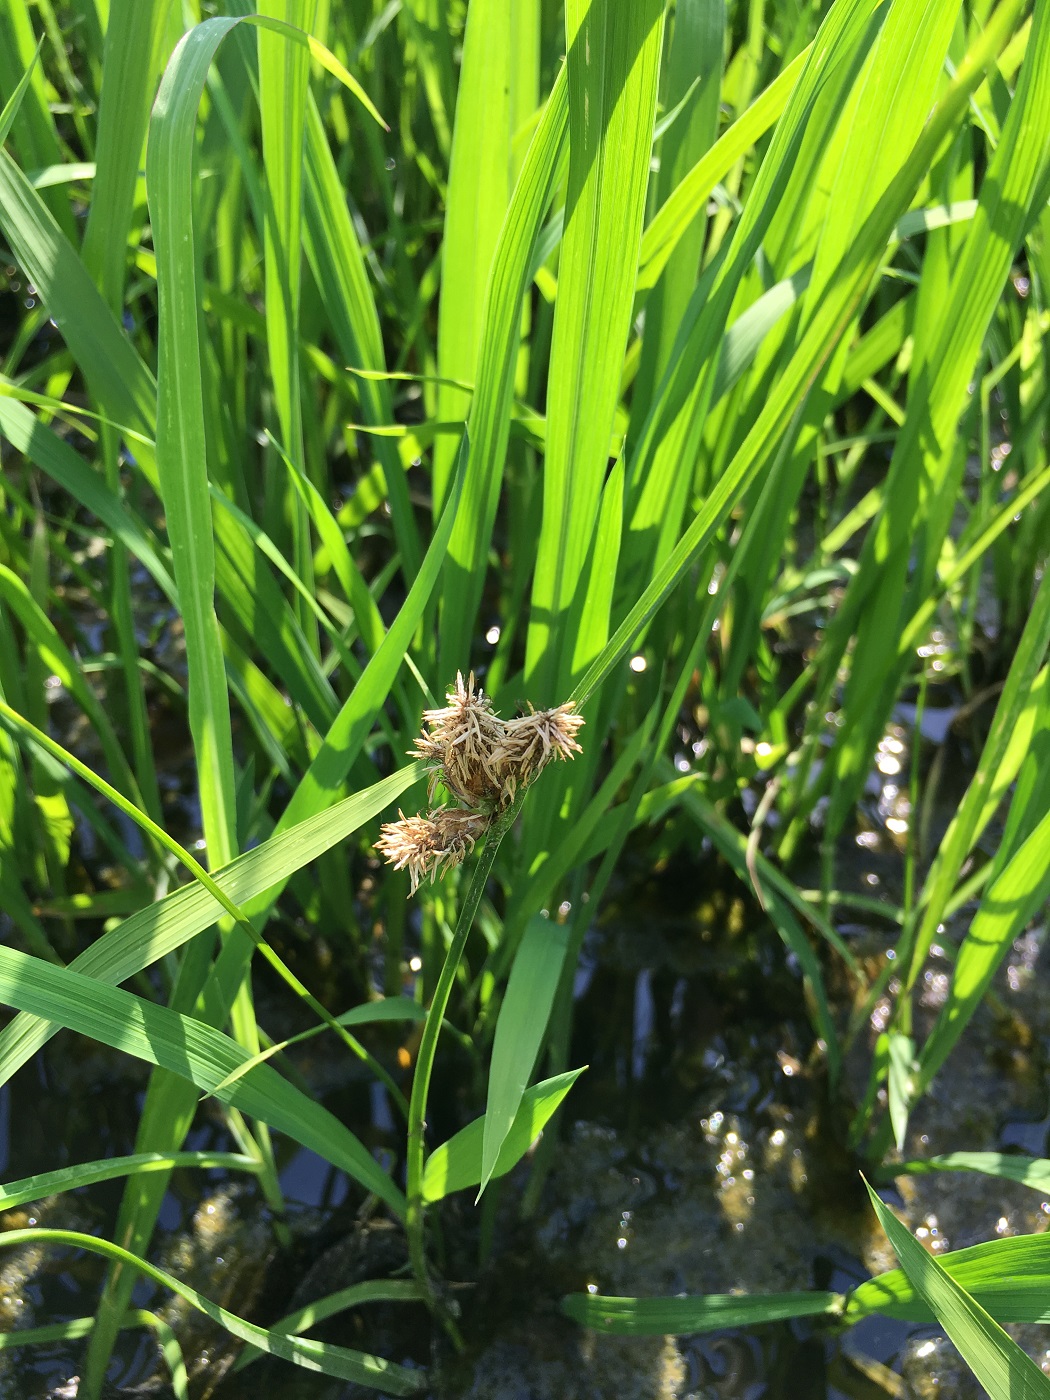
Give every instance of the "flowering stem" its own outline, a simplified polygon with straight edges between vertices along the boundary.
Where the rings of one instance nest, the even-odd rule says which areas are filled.
[[[411,1265],[429,1303],[435,1304],[434,1292],[427,1271],[425,1247],[425,1210],[422,1195],[424,1160],[424,1136],[428,1095],[440,1031],[458,966],[501,841],[520,812],[526,789],[523,784],[511,805],[496,819],[487,836],[483,850],[477,862],[457,919],[456,927],[442,967],[421,1038],[409,1104],[406,1184],[408,1203],[406,1223]]]

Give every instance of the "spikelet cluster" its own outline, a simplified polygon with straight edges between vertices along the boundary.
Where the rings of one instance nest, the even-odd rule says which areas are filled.
[[[447,869],[459,864],[478,840],[514,801],[518,791],[532,781],[552,759],[566,760],[582,750],[575,737],[584,722],[570,703],[538,712],[530,704],[529,713],[508,721],[501,719],[471,673],[466,682],[458,672],[455,687],[446,694],[446,706],[425,711],[423,732],[415,741],[413,755],[427,762],[431,776],[429,798],[432,803],[438,781],[463,804],[460,808],[440,806],[425,814],[385,824],[377,848],[395,868],[409,870],[412,894],[424,878],[435,879]]]

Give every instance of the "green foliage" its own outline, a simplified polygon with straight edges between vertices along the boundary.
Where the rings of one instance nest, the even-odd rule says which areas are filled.
[[[398,1394],[421,1386],[420,1376],[341,1348],[291,1340],[306,1314],[264,1330],[204,1300],[148,1263],[159,1204],[205,1090],[217,1099],[260,1189],[280,1210],[273,1128],[340,1165],[405,1223],[415,1280],[361,1284],[316,1317],[378,1297],[424,1299],[441,1315],[427,1217],[451,1191],[485,1185],[521,1162],[568,1092],[573,980],[581,946],[628,841],[711,845],[799,968],[815,1041],[836,1084],[850,1036],[829,991],[832,960],[858,983],[866,975],[836,927],[836,842],[850,835],[879,744],[902,699],[969,701],[1003,682],[971,780],[937,851],[911,811],[892,1003],[852,1140],[879,1164],[979,1007],[1003,956],[1047,898],[1050,477],[1046,438],[1050,213],[1050,3],[857,0],[766,9],[720,0],[568,0],[563,18],[537,0],[232,4],[222,19],[159,0],[80,6],[75,54],[53,43],[64,8],[4,0],[0,12],[0,241],[32,292],[0,347],[0,900],[14,931],[0,958],[0,1000],[20,1013],[0,1033],[0,1083],[53,1036],[77,1030],[154,1064],[133,1155],[11,1185],[10,1201],[127,1174],[115,1245],[52,1232],[32,1238],[99,1250],[109,1261],[81,1390],[98,1396],[118,1330],[151,1326],[182,1394],[183,1360],[162,1322],[129,1306],[138,1270],[182,1294],[253,1349]],[[584,752],[516,794],[464,871],[420,888],[417,961],[401,876],[378,865],[372,847],[395,802],[422,811],[424,764],[405,760],[425,709],[473,667],[499,709],[577,703]],[[903,1266],[851,1296],[571,1301],[570,1315],[609,1331],[698,1330],[804,1315],[848,1323],[874,1310],[941,1319],[995,1396],[1036,1383],[991,1319],[1030,1318],[1046,1269],[1034,1246],[1006,1240],[927,1264],[877,1205]],[[282,1071],[284,1050],[256,1021],[252,979],[260,956],[311,1020],[366,1064],[405,1121],[405,1194],[355,1136]],[[473,1034],[474,1120],[443,1144],[423,1140],[430,1088],[445,1034]],[[297,923],[332,947],[355,1001],[336,1016],[293,973],[282,951]],[[940,1017],[926,1037],[913,1012],[931,948],[966,896],[975,898]],[[424,1023],[412,1079],[356,1037],[395,1017]],[[799,856],[816,850],[826,873],[819,893],[797,887]],[[163,799],[172,780],[200,807],[186,822]],[[1014,1170],[959,1153],[929,1169]],[[174,772],[165,723],[187,739],[190,762]],[[980,841],[1005,805],[1003,841],[989,860]],[[869,1007],[890,981],[889,963],[858,998]],[[64,912],[92,919],[84,941]]]

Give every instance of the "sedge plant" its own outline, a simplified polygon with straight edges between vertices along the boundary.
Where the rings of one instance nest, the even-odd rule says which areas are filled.
[[[442,1299],[425,1221],[445,1196],[504,1176],[550,1123],[533,1163],[525,1209],[537,1199],[567,1093],[575,963],[626,847],[645,831],[719,851],[797,965],[831,1085],[866,1016],[846,1025],[827,990],[827,959],[864,975],[837,923],[836,842],[850,834],[879,745],[903,698],[978,693],[979,615],[990,596],[999,620],[988,676],[1001,689],[970,784],[937,851],[910,845],[911,883],[895,920],[898,991],[852,1123],[853,1144],[880,1168],[978,1006],[1003,955],[1046,898],[1048,586],[1047,196],[1050,191],[1050,21],[1045,0],[845,0],[794,9],[712,0],[580,0],[389,7],[376,0],[231,0],[224,13],[157,0],[0,6],[0,233],[17,314],[0,349],[0,909],[0,1000],[18,1013],[0,1032],[0,1080],[65,1030],[87,1035],[153,1066],[132,1152],[3,1187],[2,1204],[126,1176],[112,1241],[38,1228],[2,1240],[97,1250],[108,1268],[95,1316],[59,1325],[67,1342],[86,1340],[81,1394],[98,1395],[121,1328],[152,1326],[177,1388],[186,1389],[177,1344],[130,1296],[140,1275],[175,1291],[250,1348],[400,1395],[425,1384],[420,1371],[234,1316],[149,1259],[171,1169],[218,1160],[183,1148],[203,1090],[220,1106],[233,1146],[221,1164],[251,1174],[280,1222],[283,1141],[316,1151],[404,1228],[413,1278],[369,1281],[351,1299]],[[1026,1370],[996,1328],[1035,1310],[1042,1258],[998,1240],[977,1258],[927,1265],[884,1219],[903,1267],[849,1299],[573,1300],[565,1306],[586,1325],[669,1329],[815,1313],[846,1325],[870,1310],[940,1317],[994,1396]],[[305,1015],[381,1084],[403,1138],[388,1164],[278,1065],[289,1048],[258,1023],[254,977],[264,957]],[[486,1091],[473,1121],[442,1143],[427,1141],[428,1106],[446,1024],[474,1030],[471,1053]],[[942,1016],[922,1043],[913,1003],[935,932],[973,899]],[[328,1006],[287,965],[298,922],[337,949],[348,1005]],[[379,1023],[404,1023],[410,1077],[382,1052]],[[1004,838],[992,861],[980,858],[980,836],[1008,799]],[[823,857],[823,888],[801,890],[794,873],[811,848]],[[997,1313],[993,1294],[1008,1269],[1028,1282]],[[890,983],[889,963],[858,998],[869,1009]],[[172,729],[190,761],[172,773]]]

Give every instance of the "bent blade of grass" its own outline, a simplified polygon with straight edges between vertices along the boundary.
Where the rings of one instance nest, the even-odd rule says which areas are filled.
[[[426,1022],[426,1013],[419,1003],[407,996],[392,996],[368,1002],[336,1017],[336,1022],[345,1027],[391,1021],[403,1021]],[[243,1077],[256,1063],[261,1063],[284,1051],[291,1046],[312,1038],[327,1029],[322,1023],[280,1042],[274,1042],[247,1061],[218,1087],[223,1088],[235,1079]]]
[[[487,1119],[483,1116],[466,1126],[428,1156],[422,1179],[422,1199],[432,1204],[455,1192],[479,1184],[483,1175],[483,1145]],[[512,1126],[505,1136],[491,1178],[498,1178],[509,1172],[531,1147],[584,1069],[580,1068],[553,1077],[527,1090],[521,1098]]]
[[[165,72],[151,122],[147,150],[147,185],[156,254],[159,309],[157,465],[183,611],[188,657],[191,731],[194,740],[204,832],[213,863],[225,863],[236,848],[236,813],[231,724],[220,635],[214,608],[214,537],[216,532],[209,491],[197,261],[194,254],[194,149],[198,109],[216,49],[238,23],[251,23],[307,46],[337,76],[345,72],[332,56],[304,33],[267,16],[207,20],[183,36]],[[288,409],[294,449],[299,439],[298,354],[290,354],[291,385],[282,370],[281,350],[292,337],[299,276],[280,278],[275,268],[282,240],[289,259],[300,252],[301,105],[293,103],[292,125],[299,133],[293,162],[289,153],[280,174],[290,182],[289,191],[273,194],[278,230],[267,219],[267,313],[279,410]],[[212,967],[197,948],[182,963],[176,993],[188,1007],[207,985],[203,1014],[220,1024],[232,1008],[237,1036],[252,1050],[259,1050],[247,974],[253,945],[268,953],[247,922],[239,931],[222,928],[228,958]],[[156,1147],[177,1143],[190,1124],[194,1106],[185,1086],[161,1076],[155,1078],[140,1126],[138,1146]],[[98,1392],[115,1325],[128,1300],[130,1280],[110,1271],[85,1374],[89,1396]],[[125,1192],[120,1221],[122,1236],[144,1250],[159,1206],[162,1184],[151,1182]],[[269,154],[288,132],[280,110],[263,112]],[[329,1013],[299,984],[297,990],[322,1018],[331,1022]],[[307,63],[296,56],[289,65],[305,90]],[[276,42],[266,38],[261,49],[280,68]],[[299,548],[297,573],[305,570],[306,550]],[[243,577],[232,590],[244,598]],[[304,646],[305,655],[315,659],[316,647]]]
[[[235,904],[244,905],[260,894],[265,894],[389,807],[406,790],[425,775],[425,766],[417,761],[370,788],[304,821],[241,856],[214,876],[215,885]],[[70,964],[72,970],[107,983],[118,984],[184,945],[214,923],[224,907],[204,885],[196,882],[143,909],[103,935]],[[21,1013],[0,1032],[0,1084],[4,1083],[60,1028],[50,1020]]]
[[[330,1317],[363,1304],[378,1302],[415,1302],[424,1300],[424,1294],[418,1283],[412,1280],[388,1279],[355,1284],[318,1299],[278,1320],[269,1330],[271,1334],[300,1334]],[[234,1373],[241,1370],[263,1354],[255,1347],[246,1345],[233,1368]]]
[[[942,1267],[954,1280],[976,1298],[999,1323],[1036,1323],[1050,1321],[1050,1237],[1046,1233],[998,1239],[937,1257]],[[899,1267],[870,1279],[850,1294],[842,1318],[850,1325],[874,1314],[927,1323],[935,1315],[907,1273]],[[963,1156],[984,1154],[957,1154]]]
[[[543,1042],[559,984],[568,943],[568,928],[537,914],[527,923],[512,966],[495,1031],[489,1072],[478,1198],[494,1174],[503,1146],[514,1124]]]
[[[627,8],[605,0],[570,0],[566,8],[570,146],[566,217],[548,382],[548,432],[543,483],[543,522],[537,551],[525,667],[526,683],[544,703],[553,703],[570,674],[573,645],[563,623],[578,589],[604,482],[631,312],[649,169],[664,11],[660,0],[638,0]]]
[[[981,1383],[996,1400],[1046,1400],[1050,1395],[1050,1380],[989,1314],[952,1276],[934,1256],[926,1251],[868,1185],[867,1189],[876,1213],[906,1273]]]
[[[201,25],[182,38],[166,68],[150,124],[146,167],[147,189],[156,255],[158,299],[158,387],[156,460],[186,634],[190,726],[196,758],[203,830],[213,866],[227,864],[237,850],[235,788],[231,717],[219,628],[215,612],[215,537],[208,477],[207,440],[202,374],[194,222],[193,140],[197,111],[215,47],[232,25],[219,23],[212,30]]]
[[[157,261],[159,312],[157,462],[185,625],[190,681],[190,720],[197,756],[204,830],[214,863],[226,863],[235,850],[232,741],[224,668],[214,605],[214,531],[209,491],[193,217],[193,153],[197,113],[209,69],[219,46],[236,24],[258,23],[267,36],[265,52],[270,55],[271,30],[284,42],[294,38],[318,58],[321,47],[293,27],[260,16],[206,20],[183,37],[166,69],[150,125],[147,155],[147,184]],[[299,249],[297,201],[290,196],[278,204],[285,215],[284,235]],[[291,304],[268,272],[267,313],[289,312]],[[279,391],[279,405],[291,411],[291,400]],[[330,54],[326,66],[337,73],[342,68]],[[300,150],[293,165],[301,173]]]
[[[219,1087],[246,1059],[245,1051],[234,1041],[205,1023],[68,969],[56,967],[8,948],[0,948],[0,1001],[164,1068],[243,1112],[283,1132],[342,1169],[386,1203],[395,1215],[402,1219],[406,1208],[403,1194],[355,1136],[332,1115],[265,1064],[256,1065],[248,1075]]]
[[[0,1236],[0,1247],[13,1247],[27,1244],[64,1245],[100,1254],[146,1276],[174,1293],[232,1335],[266,1353],[289,1361],[305,1369],[347,1380],[395,1395],[413,1394],[423,1388],[426,1382],[425,1373],[400,1366],[371,1355],[331,1344],[292,1337],[257,1326],[219,1306],[181,1280],[108,1240],[74,1231],[32,1228],[8,1231]]]

